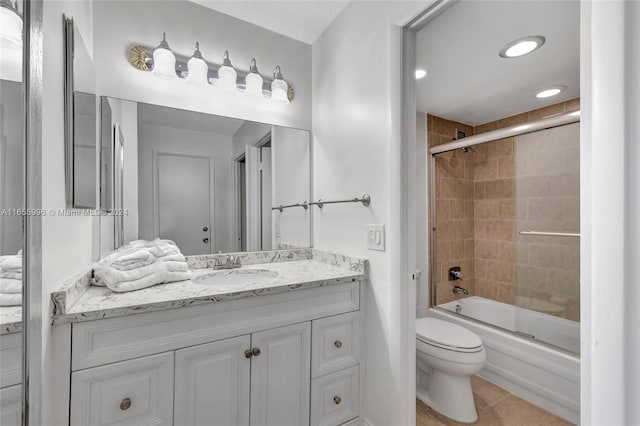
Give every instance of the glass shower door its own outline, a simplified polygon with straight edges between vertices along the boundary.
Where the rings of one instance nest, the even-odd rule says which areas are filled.
[[[516,247],[516,332],[534,339],[560,347],[573,352],[579,352],[580,288],[580,140],[579,122],[515,137],[514,149],[514,180]]]

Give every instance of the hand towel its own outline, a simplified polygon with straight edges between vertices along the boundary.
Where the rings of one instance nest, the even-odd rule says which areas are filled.
[[[128,281],[133,281],[145,278],[154,274],[160,269],[166,270],[166,268],[160,268],[157,262],[143,267],[125,271],[121,271],[114,268],[107,264],[97,264],[94,268],[94,279],[98,282],[104,283],[107,287],[111,288],[112,285]]]
[[[126,271],[135,269],[143,267],[151,264],[155,262],[155,257],[147,250],[143,249],[139,249],[134,251],[130,253],[126,253],[116,257],[111,261],[111,265],[116,269],[122,271]]]
[[[188,271],[167,271],[166,278],[164,282],[166,283],[183,281],[188,280],[190,280],[192,276],[190,271],[186,270]]]
[[[161,260],[158,262],[162,262],[165,266],[169,272],[181,272],[188,271],[188,266],[186,262],[171,261],[167,261]]]
[[[0,293],[0,306],[18,306],[22,305],[22,295],[21,293],[11,294],[4,293]]]
[[[122,281],[117,283],[107,283],[107,287],[112,291],[117,292],[126,292],[138,290],[153,286],[154,285],[163,283],[167,277],[167,273],[166,268],[157,267],[152,274],[135,280]]]
[[[0,292],[10,294],[22,293],[22,280],[4,278],[0,278]]]
[[[18,272],[22,270],[22,256],[10,255],[12,256],[2,256],[2,259],[0,259],[0,270],[4,271],[13,272]]]
[[[3,270],[1,271],[0,272],[0,278],[22,280],[22,273],[20,272],[7,272]]]

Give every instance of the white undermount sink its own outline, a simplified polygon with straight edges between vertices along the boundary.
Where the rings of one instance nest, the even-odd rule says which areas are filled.
[[[205,285],[238,285],[254,283],[260,280],[274,278],[278,276],[278,272],[270,270],[260,269],[231,269],[227,270],[220,270],[198,276],[191,280],[195,283]]]

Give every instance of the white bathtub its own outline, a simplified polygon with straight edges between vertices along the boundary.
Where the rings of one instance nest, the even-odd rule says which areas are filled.
[[[577,353],[579,345],[579,324],[574,322],[474,296],[445,304],[429,310],[428,315],[459,324],[477,334],[483,341],[487,354],[487,361],[483,369],[478,375],[539,406],[573,423],[579,424],[580,400],[580,359]],[[557,349],[550,346],[537,343],[537,339],[568,350]],[[455,314],[457,304],[461,306],[463,316]],[[518,331],[531,335],[535,339],[515,333]]]
[[[580,323],[554,316],[475,296],[473,296],[437,306],[452,312],[456,312],[467,317],[517,333],[529,338],[553,345],[568,351],[579,353],[580,349]],[[455,310],[460,306],[459,311]]]

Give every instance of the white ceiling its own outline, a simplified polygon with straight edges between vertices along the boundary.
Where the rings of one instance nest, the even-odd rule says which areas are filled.
[[[194,2],[209,8],[259,26],[294,39],[307,43],[312,44],[333,21],[347,5],[350,0],[290,0],[286,1],[278,0],[191,0]]]
[[[454,5],[432,20],[417,34],[417,67],[428,70],[428,76],[417,81],[417,110],[473,125],[484,123],[566,100],[579,97],[579,37],[580,7],[579,1],[463,1]],[[543,35],[547,41],[540,49],[522,57],[505,59],[498,56],[499,49],[511,41],[527,35]],[[534,96],[541,88],[565,84],[568,88],[559,95],[540,100]]]
[[[138,103],[138,122],[153,125],[188,130],[211,133],[226,136],[233,136],[236,132],[246,121],[185,110],[142,103]]]

